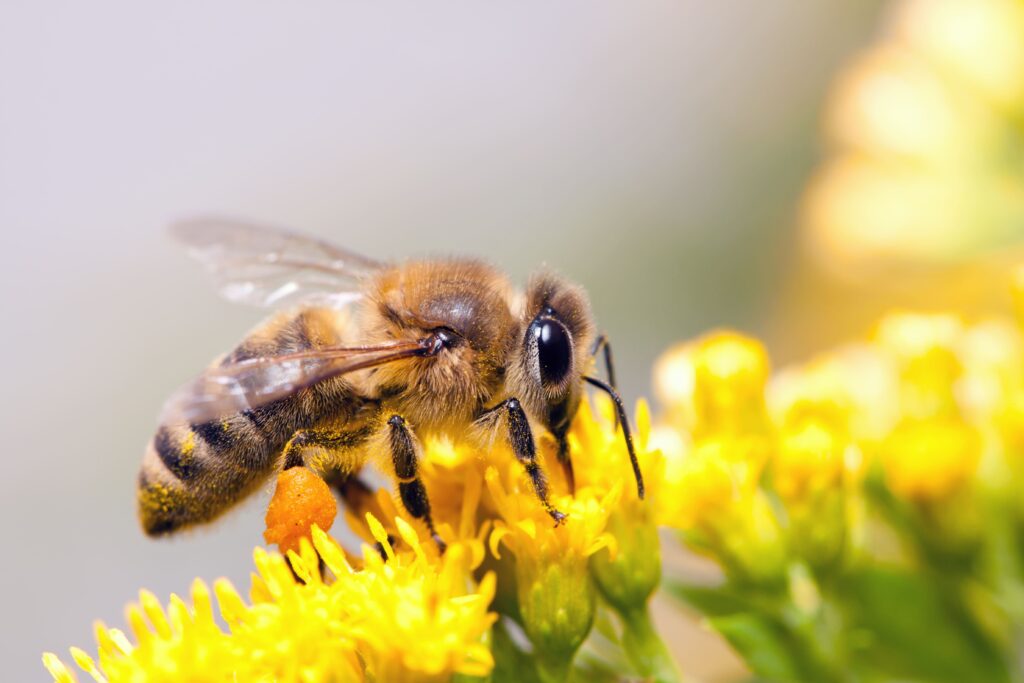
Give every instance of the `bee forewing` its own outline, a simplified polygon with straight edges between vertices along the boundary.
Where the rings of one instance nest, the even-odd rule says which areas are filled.
[[[388,343],[372,346],[342,348],[338,347],[271,357],[249,359],[231,364],[213,367],[174,393],[165,404],[161,419],[164,424],[199,424],[221,419],[242,412],[262,407],[322,381],[359,370],[422,354],[426,348],[422,341]]]
[[[266,307],[277,307],[299,303],[342,307],[359,298],[362,279],[383,268],[384,264],[315,238],[281,228],[259,225],[219,217],[200,217],[171,225],[170,231],[176,240],[187,247],[190,254],[205,265],[215,278],[221,295],[232,301]]]

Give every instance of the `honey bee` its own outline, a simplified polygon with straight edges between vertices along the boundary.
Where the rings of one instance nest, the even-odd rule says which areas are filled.
[[[434,528],[428,494],[417,473],[422,438],[439,434],[460,437],[483,448],[502,432],[531,481],[538,500],[557,525],[566,517],[549,502],[547,479],[536,459],[535,428],[547,430],[553,437],[571,491],[575,484],[566,435],[587,383],[610,394],[615,406],[641,499],[645,489],[625,411],[614,385],[611,349],[604,335],[598,336],[585,290],[548,272],[532,276],[525,293],[518,292],[500,271],[480,261],[460,258],[383,263],[304,235],[276,228],[211,217],[172,225],[171,234],[214,273],[222,295],[233,301],[282,309],[247,335],[241,343],[170,397],[142,462],[138,480],[138,510],[144,532],[155,537],[215,519],[283,468],[308,467],[345,494],[374,449],[384,452],[407,513],[424,522],[442,550],[445,544]],[[587,374],[603,350],[609,382]]]

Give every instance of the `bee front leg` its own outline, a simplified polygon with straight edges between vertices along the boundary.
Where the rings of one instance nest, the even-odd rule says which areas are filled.
[[[591,356],[595,358],[603,351],[605,369],[608,383],[613,389],[617,391],[617,385],[616,381],[612,351],[610,343],[606,335],[602,333],[595,341],[591,351]],[[613,418],[613,424],[617,430],[619,423],[617,413]]]
[[[576,490],[574,469],[572,463],[567,435],[567,430],[560,430],[553,433],[557,446],[557,458],[562,467],[569,492],[574,496]]]
[[[425,488],[418,474],[419,455],[418,450],[418,442],[402,417],[394,414],[388,421],[389,431],[389,440],[395,473],[398,479],[400,497],[405,508],[414,518],[423,520],[442,554],[446,549],[446,544],[437,533],[432,519],[430,505]]]
[[[595,357],[603,351],[605,368],[608,381],[611,387],[617,390],[612,352],[610,343],[606,335],[602,333],[596,340],[593,345],[591,351],[591,356]]]
[[[528,418],[518,399],[510,398],[485,411],[484,415],[505,411],[508,429],[508,441],[516,457],[523,466],[530,477],[535,491],[545,510],[554,519],[556,527],[566,518],[566,514],[556,510],[549,500],[546,479],[536,459],[536,448]]]

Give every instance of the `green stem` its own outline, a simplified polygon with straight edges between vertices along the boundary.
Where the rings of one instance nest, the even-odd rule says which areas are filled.
[[[538,654],[536,661],[537,669],[540,678],[543,683],[567,683],[570,679],[570,674],[572,670],[572,658],[565,659],[548,657]]]
[[[641,674],[657,683],[678,683],[682,680],[678,667],[655,628],[646,604],[637,609],[623,614],[624,628],[622,644],[628,658]]]

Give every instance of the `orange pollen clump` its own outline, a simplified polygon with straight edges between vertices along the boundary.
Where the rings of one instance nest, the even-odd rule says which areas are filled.
[[[298,552],[301,538],[311,539],[311,528],[314,523],[325,531],[330,529],[337,513],[337,505],[328,485],[318,476],[305,467],[293,467],[282,471],[278,476],[276,489],[266,512],[264,539],[269,544],[277,544],[282,554],[292,550]]]

